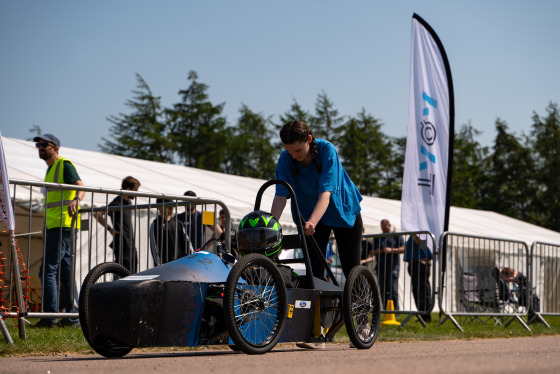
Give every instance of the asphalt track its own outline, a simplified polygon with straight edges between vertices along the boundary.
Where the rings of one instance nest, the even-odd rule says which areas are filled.
[[[506,373],[510,374],[523,373],[555,374],[560,373],[560,336],[548,337],[471,340],[423,342],[391,343],[378,342],[370,350],[356,350],[340,344],[328,344],[326,350],[304,350],[291,345],[278,345],[271,353],[253,356],[231,351],[226,346],[206,350],[186,351],[171,353],[147,353],[137,348],[121,359],[106,359],[96,355],[61,355],[34,357],[6,357],[0,359],[0,373],[39,373],[43,374],[72,373],[108,373],[112,374],[171,373],[189,373],[204,374],[235,373],[244,374],[255,373],[270,374],[303,373],[307,374],[348,373],[396,374],[401,373],[427,374],[442,373]]]

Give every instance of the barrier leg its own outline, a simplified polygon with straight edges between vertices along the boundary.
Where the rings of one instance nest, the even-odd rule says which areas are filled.
[[[411,313],[409,313],[403,321],[404,322],[401,322],[400,328],[404,327],[404,325],[415,315]]]
[[[26,328],[25,321],[24,317],[20,317],[22,316],[18,317],[18,324],[19,338],[25,340],[26,340]]]
[[[526,330],[530,332],[531,330],[525,322],[520,316],[517,315],[514,317],[503,326],[506,327],[512,322],[515,320],[517,320]]]
[[[0,317],[0,328],[8,344],[13,345],[14,343],[7,328],[3,319],[3,318]]]
[[[546,321],[540,314],[541,313],[535,313],[528,321],[527,323],[530,324],[536,322],[540,322],[550,329],[551,328],[549,324]]]
[[[464,331],[460,325],[455,319],[452,315],[444,315],[444,318],[438,323],[438,327],[444,324],[448,318],[451,321],[454,326],[462,332],[464,333]]]

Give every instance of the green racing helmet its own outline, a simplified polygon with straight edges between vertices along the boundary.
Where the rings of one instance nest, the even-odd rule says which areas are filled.
[[[241,221],[237,233],[237,242],[239,251],[243,255],[251,253],[261,253],[272,259],[277,257],[282,247],[282,229],[280,224],[274,216],[267,212],[263,211],[253,211],[245,216]]]

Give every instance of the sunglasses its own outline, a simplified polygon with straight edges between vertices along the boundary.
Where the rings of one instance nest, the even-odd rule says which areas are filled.
[[[35,143],[36,148],[46,148],[50,146],[51,146],[51,144],[47,142],[39,142]]]

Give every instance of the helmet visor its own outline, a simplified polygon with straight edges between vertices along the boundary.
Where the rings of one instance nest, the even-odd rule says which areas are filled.
[[[265,250],[280,241],[281,235],[279,231],[266,228],[254,228],[256,229],[242,230],[239,231],[237,240],[239,249],[246,251],[252,251]]]

